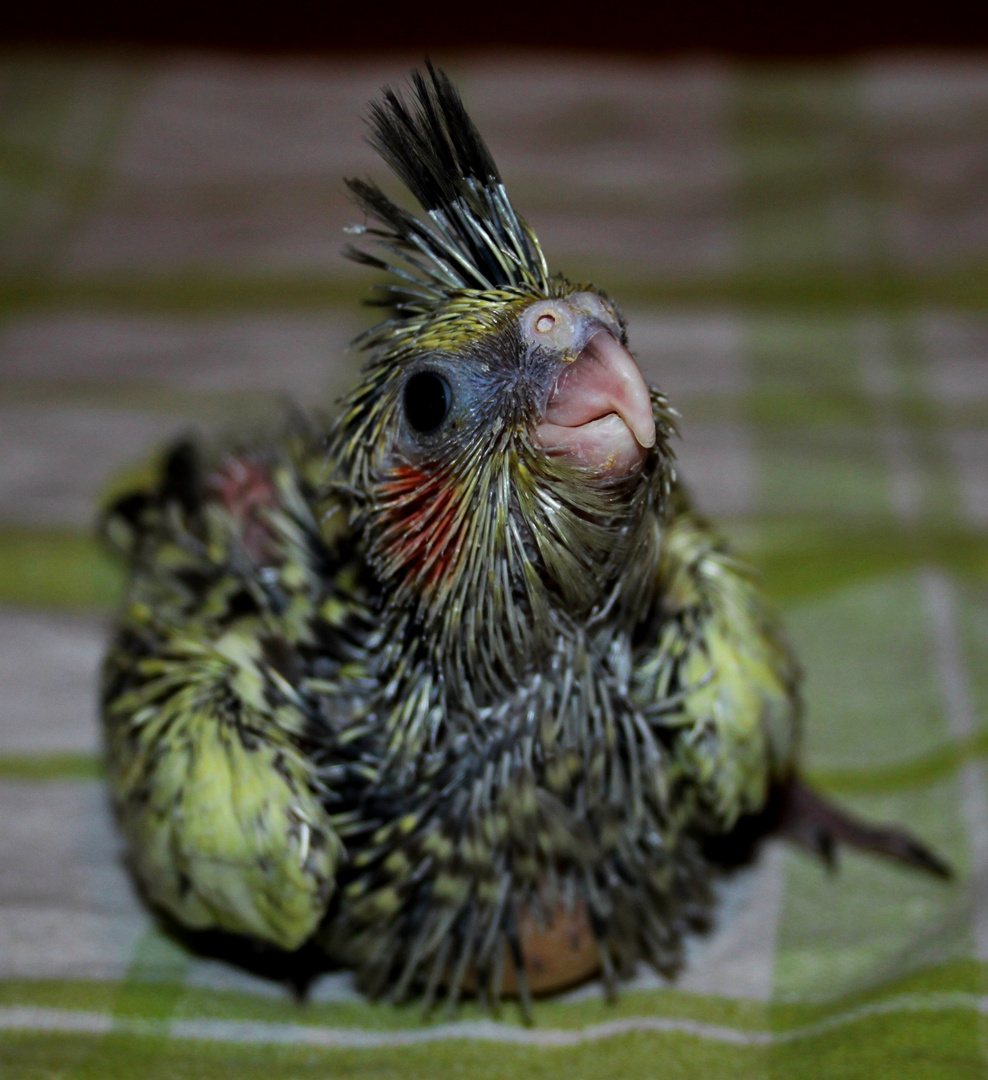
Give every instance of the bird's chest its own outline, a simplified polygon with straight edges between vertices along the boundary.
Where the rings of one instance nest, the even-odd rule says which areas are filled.
[[[372,729],[360,758],[346,814],[357,808],[362,831],[353,838],[351,866],[355,875],[428,878],[436,889],[493,891],[505,880],[538,888],[547,878],[579,876],[614,859],[630,865],[669,824],[669,788],[673,761],[662,740],[628,696],[626,667],[615,654],[580,639],[555,652],[500,697],[478,706],[445,678],[433,680],[429,693],[405,689],[374,705]]]
[[[362,739],[337,817],[347,852],[326,930],[328,949],[348,962],[380,973],[382,990],[397,975],[385,957],[401,957],[409,980],[425,979],[422,956],[435,947],[431,969],[441,981],[453,962],[442,950],[462,946],[465,970],[486,971],[503,952],[525,959],[532,974],[543,951],[583,965],[597,963],[598,941],[614,937],[616,954],[625,952],[625,938],[651,914],[666,908],[668,898],[691,866],[681,841],[690,813],[674,780],[675,758],[629,697],[628,667],[617,648],[605,652],[578,641],[521,680],[498,700],[473,708],[442,679],[426,695],[419,684],[366,711]],[[553,958],[547,989],[562,977]],[[413,732],[419,741],[403,748],[399,738]],[[554,934],[576,942],[556,949]]]

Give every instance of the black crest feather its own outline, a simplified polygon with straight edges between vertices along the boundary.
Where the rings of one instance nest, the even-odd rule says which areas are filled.
[[[549,274],[536,236],[510,205],[495,163],[448,76],[427,62],[427,74],[413,72],[410,103],[390,88],[370,109],[371,143],[428,214],[428,222],[395,205],[374,182],[352,179],[346,183],[361,207],[379,226],[352,226],[350,231],[373,237],[383,255],[351,247],[346,252],[351,259],[393,273],[401,281],[385,286],[385,301],[405,318],[430,311],[461,290],[533,289],[544,294],[549,288]]]

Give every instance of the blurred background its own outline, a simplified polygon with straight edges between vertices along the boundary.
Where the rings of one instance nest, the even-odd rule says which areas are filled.
[[[18,1004],[80,1003],[149,980],[173,986],[169,1016],[215,1008],[216,994],[271,997],[258,981],[170,950],[130,893],[103,798],[93,689],[107,616],[119,598],[120,570],[101,555],[91,530],[100,495],[161,444],[184,432],[264,424],[292,401],[327,405],[352,382],[359,362],[346,345],[371,317],[360,305],[374,279],[339,255],[351,209],[341,178],[369,174],[395,192],[364,140],[366,102],[429,55],[453,75],[498,161],[515,204],[537,230],[552,267],[604,287],[625,308],[639,362],[682,413],[681,465],[700,502],[764,574],[808,671],[807,764],[816,782],[873,816],[905,819],[967,875],[955,891],[850,858],[839,881],[788,850],[759,865],[745,905],[749,920],[684,987],[691,993],[752,1001],[833,1002],[919,975],[943,990],[988,957],[988,800],[982,763],[988,706],[988,31],[975,6],[839,4],[815,11],[778,4],[539,8],[513,1],[478,10],[394,5],[140,6],[21,5],[0,32],[0,820],[0,987]]]

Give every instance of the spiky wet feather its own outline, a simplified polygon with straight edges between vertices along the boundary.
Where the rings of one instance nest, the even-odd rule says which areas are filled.
[[[537,237],[512,208],[491,155],[448,78],[429,64],[427,76],[413,75],[414,106],[389,89],[371,112],[371,142],[426,211],[428,225],[393,202],[372,182],[353,179],[346,181],[359,206],[384,228],[353,227],[351,231],[372,236],[384,257],[353,247],[346,249],[350,258],[398,276],[400,283],[384,285],[384,303],[393,306],[401,319],[432,311],[460,291],[486,292],[513,288],[546,295],[552,290],[549,273]]]

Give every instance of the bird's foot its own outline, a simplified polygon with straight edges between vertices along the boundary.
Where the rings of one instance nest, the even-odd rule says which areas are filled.
[[[837,845],[843,843],[864,851],[882,855],[945,879],[953,878],[953,870],[947,863],[903,829],[894,826],[876,825],[861,820],[813,791],[797,776],[793,776],[786,783],[781,793],[778,824],[780,834],[818,855],[829,868],[834,869],[837,864]]]

